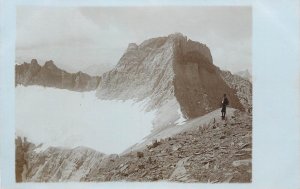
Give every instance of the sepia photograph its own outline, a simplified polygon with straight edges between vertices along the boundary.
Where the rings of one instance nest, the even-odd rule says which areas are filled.
[[[93,6],[61,7],[49,6],[16,6],[15,76],[15,179],[17,183],[74,182],[147,182],[197,183],[252,183],[252,32],[252,6]]]

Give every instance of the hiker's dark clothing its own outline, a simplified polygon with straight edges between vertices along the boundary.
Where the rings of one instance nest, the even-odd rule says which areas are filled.
[[[225,120],[226,108],[226,107],[229,103],[228,99],[226,98],[228,97],[224,97],[222,103],[222,109],[221,110],[222,116],[221,116],[223,120]]]
[[[229,103],[228,99],[226,98],[228,97],[225,97],[222,102],[222,107],[221,112],[226,112],[226,107]]]
[[[222,106],[221,112],[226,112],[226,106]]]

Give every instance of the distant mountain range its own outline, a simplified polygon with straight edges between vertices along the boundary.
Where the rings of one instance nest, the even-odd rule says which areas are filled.
[[[81,72],[73,73],[69,73],[57,67],[52,60],[46,62],[43,66],[39,65],[36,59],[32,59],[31,63],[24,63],[20,65],[15,65],[15,86],[20,85],[28,86],[29,85],[38,85],[48,87],[53,87],[62,89],[66,89],[76,91],[88,91],[95,90],[99,84],[101,78],[98,76],[91,76],[85,73]]]

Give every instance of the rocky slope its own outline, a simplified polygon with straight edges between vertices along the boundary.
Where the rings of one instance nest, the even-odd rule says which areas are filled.
[[[137,143],[129,148],[123,152],[123,154],[132,151],[140,150],[145,149],[147,145],[151,144],[153,141],[158,140],[163,140],[169,137],[171,137],[177,134],[185,132],[195,127],[196,127],[209,124],[212,120],[216,120],[220,119],[220,109],[211,112],[203,116],[188,120],[185,121],[180,124],[170,124],[166,126],[159,129],[153,130],[150,134],[143,138],[143,141]],[[231,108],[227,108],[227,112],[226,115],[230,117],[236,109]]]
[[[53,61],[48,61],[42,66],[39,65],[36,59],[32,59],[31,63],[26,63],[19,65],[15,65],[15,85],[22,85],[26,86],[31,85],[39,85],[47,87],[52,87],[71,90],[76,91],[88,91],[96,89],[100,81],[100,77],[96,76],[90,76],[87,74],[81,72],[73,73],[69,73],[65,71],[60,69],[55,65]]]
[[[230,100],[230,106],[244,111],[244,108],[240,102],[235,90],[229,87],[220,75],[216,66],[214,66],[211,54],[209,48],[203,44],[191,40],[181,34],[172,34],[166,37],[160,37],[147,40],[139,45],[133,43],[129,45],[126,51],[115,68],[108,72],[103,74],[101,82],[97,90],[97,97],[104,99],[125,99],[148,100],[146,107],[147,110],[151,110],[156,109],[165,115],[162,111],[167,108],[167,114],[173,114],[179,116],[178,111],[186,118],[194,118],[205,114],[220,107],[220,102],[223,94],[226,93]],[[159,124],[163,125],[174,120],[169,120]],[[166,107],[172,106],[171,110]],[[157,120],[163,119],[158,116]]]
[[[223,79],[228,85],[229,86],[236,91],[236,95],[237,95],[241,103],[247,112],[252,112],[252,83],[246,79],[243,78],[237,75],[233,75],[230,71],[223,71],[219,69],[219,71],[220,75]]]
[[[161,141],[156,141],[146,149],[142,151],[136,151],[123,155],[108,163],[105,168],[93,170],[86,176],[86,181],[117,181],[121,180],[132,181],[157,181],[162,180],[182,182],[210,182],[214,183],[221,182],[251,182],[252,168],[251,162],[252,156],[252,119],[250,115],[246,113],[242,113],[237,111],[228,121],[214,120],[208,124],[195,127],[187,131],[180,133]]]
[[[218,118],[211,119],[209,123],[201,125],[196,124],[188,129],[161,140],[155,141],[145,149],[137,151],[136,150],[120,155],[113,155],[107,156],[93,150],[81,147],[73,149],[50,148],[42,152],[38,152],[39,148],[32,144],[22,141],[19,137],[16,141],[17,158],[16,161],[16,169],[17,181],[29,182],[80,181],[157,181],[162,180],[182,182],[251,182],[252,168],[251,157],[252,159],[252,117],[249,113],[241,112],[237,110],[225,121]]]

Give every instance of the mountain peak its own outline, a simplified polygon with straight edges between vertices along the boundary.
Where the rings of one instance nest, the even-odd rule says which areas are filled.
[[[48,60],[50,61],[46,61],[44,65],[44,67],[48,68],[49,69],[58,69],[56,65],[54,64],[53,60]]]
[[[149,100],[146,106],[146,110],[168,111],[164,106],[168,106],[172,105],[173,112],[169,110],[170,114],[180,116],[182,115],[186,118],[194,118],[205,114],[219,107],[222,95],[226,93],[230,99],[232,107],[243,110],[243,107],[235,94],[234,90],[229,87],[219,75],[217,69],[213,64],[212,56],[208,47],[202,43],[189,39],[181,33],[175,33],[167,36],[148,39],[144,41],[139,45],[134,44],[130,44],[128,50],[124,54],[114,69],[102,75],[102,81],[97,90],[97,97],[104,99],[120,99],[125,100],[130,99],[143,100],[147,99]],[[157,120],[167,120],[163,118],[157,118]],[[158,123],[163,125],[164,123]]]
[[[187,36],[179,32],[174,32],[176,33],[169,34],[168,37],[169,38],[187,38]]]
[[[38,63],[37,59],[32,59],[31,62],[31,64],[36,65],[38,65]]]
[[[127,51],[136,50],[138,49],[138,45],[135,43],[129,43],[127,49]]]

